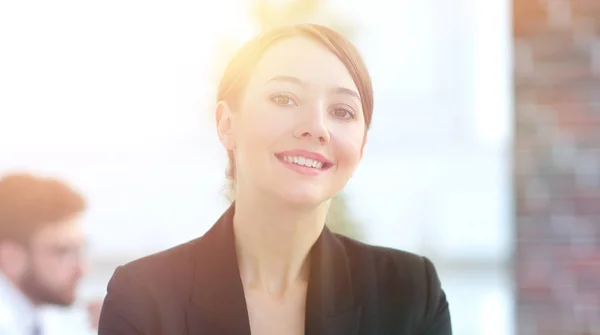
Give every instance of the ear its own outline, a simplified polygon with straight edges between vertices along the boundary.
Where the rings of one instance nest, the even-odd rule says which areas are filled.
[[[9,278],[14,279],[21,277],[25,270],[27,266],[27,253],[24,246],[15,242],[9,241],[0,242],[0,268],[6,273]]]
[[[231,109],[229,105],[226,101],[218,101],[216,108],[216,119],[215,117],[217,132],[220,140],[225,149],[229,150],[233,150],[235,146],[235,139],[232,124],[232,113]]]

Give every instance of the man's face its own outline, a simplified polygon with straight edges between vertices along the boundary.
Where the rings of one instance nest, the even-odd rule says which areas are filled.
[[[46,226],[33,236],[26,250],[25,263],[18,284],[23,292],[36,304],[50,304],[62,306],[71,305],[75,299],[77,286],[84,272],[85,262],[83,258],[84,242],[83,233],[77,218]]]

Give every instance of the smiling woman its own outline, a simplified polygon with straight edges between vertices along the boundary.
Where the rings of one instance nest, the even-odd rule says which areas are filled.
[[[219,138],[230,159],[227,173],[236,197],[231,206],[204,236],[166,251],[140,259],[117,269],[110,282],[100,318],[99,334],[391,334],[451,334],[448,304],[432,263],[426,258],[405,252],[366,245],[331,232],[325,225],[331,199],[343,189],[361,160],[373,111],[372,87],[369,74],[357,50],[346,38],[326,27],[315,25],[296,25],[273,30],[248,42],[231,61],[219,86],[215,120]]]
[[[290,139],[285,137],[285,133],[293,133],[295,137],[312,136],[323,142],[329,142],[331,131],[337,132],[325,149],[330,151],[334,149],[345,151],[337,153],[342,162],[335,165],[339,178],[330,180],[339,184],[331,190],[340,189],[355,168],[362,154],[366,131],[370,125],[373,109],[372,86],[367,69],[353,45],[337,33],[314,28],[317,26],[296,26],[292,28],[274,30],[255,39],[253,43],[246,44],[232,60],[227,68],[219,86],[217,114],[220,130],[231,126],[229,120],[232,113],[257,135],[246,139],[237,150],[239,157],[234,157],[234,151],[227,147],[230,132],[224,130],[221,135],[228,152],[229,160],[228,176],[233,195],[235,186],[242,187],[244,175],[238,175],[237,164],[253,164],[245,159],[246,148],[255,148],[260,145],[252,140],[270,141],[274,147],[290,146]],[[277,174],[266,166],[256,166],[262,173],[252,173],[253,177],[261,175],[273,181]],[[302,129],[306,134],[298,134],[295,125],[308,122],[319,129]],[[293,117],[281,114],[281,110],[292,112]],[[320,152],[325,157],[337,154]],[[238,113],[243,108],[245,113]]]

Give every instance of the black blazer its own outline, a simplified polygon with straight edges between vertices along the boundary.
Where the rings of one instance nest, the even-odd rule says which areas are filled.
[[[99,322],[99,335],[176,335],[180,334],[199,335],[251,335],[244,294],[236,257],[232,219],[234,210],[233,205],[204,236],[168,250],[134,261],[117,269],[109,283]],[[433,265],[427,258],[394,249],[370,246],[333,233],[325,227],[311,251],[311,266],[306,305],[305,334],[316,335],[401,335],[448,335],[452,334],[448,303]]]

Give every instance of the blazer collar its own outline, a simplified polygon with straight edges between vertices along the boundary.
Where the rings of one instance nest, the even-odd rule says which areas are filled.
[[[233,203],[209,231],[201,238],[195,251],[194,277],[190,305],[186,313],[189,334],[237,334],[250,335],[250,329],[247,308],[237,260],[233,225],[234,205]],[[350,263],[344,247],[337,237],[325,227],[311,250],[311,272],[308,287],[306,307],[306,334],[338,334],[351,335],[357,333],[360,314],[360,307],[356,302],[352,285]]]

